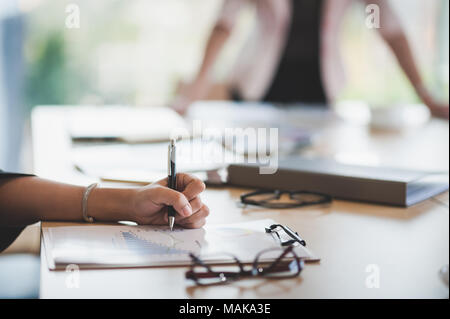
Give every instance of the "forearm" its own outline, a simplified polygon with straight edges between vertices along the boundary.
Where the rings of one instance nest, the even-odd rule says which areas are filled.
[[[411,48],[406,37],[404,33],[399,33],[390,37],[386,40],[394,53],[396,57],[399,64],[405,73],[407,77],[416,91],[419,97],[426,102],[431,98],[428,91],[425,87],[414,58],[412,52]]]
[[[85,188],[76,186],[52,182],[35,177],[25,177],[10,180],[0,184],[0,225],[5,226],[22,226],[45,220],[56,221],[82,221],[82,199]],[[88,211],[91,216],[101,221],[127,220],[126,219],[131,208],[131,194],[132,190],[122,189],[95,189],[91,194],[88,203]]]
[[[204,56],[203,61],[195,80],[194,85],[200,86],[206,88],[201,91],[206,91],[207,87],[210,82],[210,77],[211,71],[225,44],[229,38],[231,33],[231,30],[218,24],[213,30],[206,47]]]
[[[364,0],[368,4],[377,4],[380,8],[381,18],[379,32],[381,36],[391,49],[395,56],[399,64],[412,85],[421,99],[427,104],[431,98],[431,97],[425,87],[417,65],[410,45],[404,30],[399,21],[399,19],[387,1],[383,0]]]

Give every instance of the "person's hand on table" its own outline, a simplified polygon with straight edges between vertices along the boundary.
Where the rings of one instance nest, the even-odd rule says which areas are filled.
[[[207,91],[207,85],[200,81],[195,81],[192,83],[180,84],[178,91],[172,103],[171,102],[171,107],[177,112],[182,115],[186,114],[190,106],[195,102],[202,99],[206,95]]]
[[[181,173],[177,175],[177,191],[167,188],[167,178],[151,185],[135,190],[132,200],[132,211],[131,220],[143,225],[167,225],[168,221],[167,206],[173,206],[177,212],[176,221],[176,225],[186,228],[200,228],[204,226],[206,222],[206,218],[209,214],[209,208],[203,204],[199,196],[205,189],[205,184],[200,180],[190,175]]]
[[[191,98],[187,96],[182,95],[178,95],[174,100],[171,105],[171,108],[181,115],[184,115],[187,111],[189,107],[193,102],[194,100]]]
[[[442,102],[437,99],[434,95],[422,85],[419,85],[416,90],[419,96],[423,102],[428,108],[430,111],[432,116],[435,117],[444,119],[449,120],[449,106],[448,102]]]
[[[431,113],[434,117],[442,118],[448,120],[449,120],[449,105],[444,103],[434,102],[436,101],[431,101],[427,103],[427,105]]]

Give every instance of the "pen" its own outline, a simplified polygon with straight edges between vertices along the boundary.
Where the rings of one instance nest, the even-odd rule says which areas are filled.
[[[168,187],[174,190],[176,190],[176,147],[175,142],[177,142],[173,139],[172,139],[169,145],[168,152]],[[175,220],[176,212],[173,206],[169,206],[168,209],[168,217],[170,230],[172,231],[174,226]]]

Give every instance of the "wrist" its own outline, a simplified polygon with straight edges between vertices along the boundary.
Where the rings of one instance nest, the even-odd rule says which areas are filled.
[[[88,215],[94,218],[96,221],[105,222],[128,221],[132,215],[133,209],[133,197],[134,189],[128,189],[100,188],[98,187],[91,192],[88,202]]]
[[[198,100],[204,98],[205,94],[206,96],[208,91],[209,85],[209,79],[208,74],[204,73],[201,73],[191,85],[190,90],[190,97],[194,100]]]

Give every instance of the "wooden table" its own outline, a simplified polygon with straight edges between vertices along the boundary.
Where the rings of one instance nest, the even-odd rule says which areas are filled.
[[[306,208],[295,210],[272,210],[256,208],[242,208],[237,205],[240,194],[247,190],[226,188],[221,189],[208,189],[202,197],[212,211],[207,223],[213,224],[238,222],[269,218],[290,226],[298,231],[307,240],[309,248],[323,260],[317,264],[308,264],[300,278],[295,280],[275,281],[252,280],[221,287],[197,288],[189,286],[184,278],[185,268],[159,268],[103,270],[81,270],[80,275],[80,288],[68,288],[66,284],[68,274],[63,271],[49,271],[45,260],[45,247],[41,248],[41,298],[326,298],[449,298],[449,289],[441,281],[438,274],[440,268],[449,263],[449,197],[447,193],[407,209],[339,201],[335,201],[331,206]],[[403,132],[377,132],[364,125],[342,123],[325,128],[312,147],[306,150],[304,154],[333,157],[339,159],[361,159],[375,164],[434,170],[449,170],[449,127],[447,121],[433,120],[426,125]],[[86,185],[95,180],[77,173],[70,162],[70,139],[66,130],[64,118],[65,110],[60,108],[42,108],[33,112],[33,141],[35,170],[38,175],[60,181]],[[57,227],[65,224],[43,222],[42,227]]]

